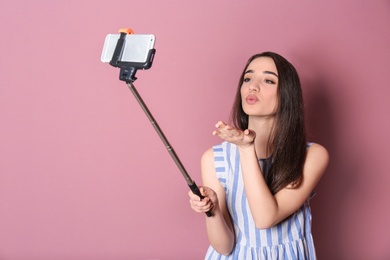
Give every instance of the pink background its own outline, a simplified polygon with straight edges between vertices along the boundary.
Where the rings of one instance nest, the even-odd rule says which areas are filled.
[[[201,185],[199,159],[204,150],[221,141],[211,135],[215,122],[228,118],[239,74],[250,54],[270,50],[280,53],[296,66],[302,78],[310,139],[328,147],[332,162],[317,189],[317,196],[312,201],[314,235],[319,259],[389,259],[390,209],[388,199],[390,195],[389,153],[390,109],[389,71],[390,67],[390,2],[386,0],[272,1],[184,1],[180,0],[164,1],[102,1],[0,0],[0,259],[202,259],[208,245],[204,227],[204,216],[193,213],[189,206],[186,183],[125,83],[118,80],[119,70],[99,61],[105,35],[117,32],[119,28],[130,27],[137,33],[152,33],[156,35],[156,58],[151,70],[138,72],[135,85],[191,175]]]

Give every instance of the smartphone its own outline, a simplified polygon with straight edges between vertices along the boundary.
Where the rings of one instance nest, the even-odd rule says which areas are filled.
[[[148,56],[150,50],[154,49],[155,41],[155,36],[152,34],[126,34],[126,39],[121,60],[122,62],[143,63],[147,62]],[[105,40],[101,57],[101,61],[105,63],[109,63],[112,59],[117,42],[121,34],[108,34]]]

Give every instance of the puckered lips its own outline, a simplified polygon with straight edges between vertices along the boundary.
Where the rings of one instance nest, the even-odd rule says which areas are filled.
[[[252,105],[258,102],[259,100],[255,95],[251,94],[247,96],[245,100],[246,100],[247,104]]]

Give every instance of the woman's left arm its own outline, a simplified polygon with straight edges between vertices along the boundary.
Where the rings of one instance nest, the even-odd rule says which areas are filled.
[[[240,160],[245,189],[249,205],[256,227],[263,229],[274,226],[299,209],[309,197],[323,174],[328,164],[329,158],[327,150],[322,146],[318,144],[314,144],[308,149],[303,171],[303,179],[300,187],[293,187],[289,185],[273,195],[265,181],[263,174],[259,165],[254,143],[255,134],[249,130],[242,131],[226,125],[222,121],[217,124],[218,130],[214,131],[214,134],[227,141],[237,145],[240,153]]]
[[[318,144],[314,144],[308,149],[303,171],[303,179],[301,185],[295,189],[289,185],[273,195],[269,189],[265,181],[258,163],[254,147],[247,147],[243,149],[239,149],[240,153],[242,173],[246,192],[250,208],[257,228],[268,228],[275,225],[299,209],[309,197],[311,193],[314,189],[322,176],[328,164],[329,158],[327,150],[322,146]]]

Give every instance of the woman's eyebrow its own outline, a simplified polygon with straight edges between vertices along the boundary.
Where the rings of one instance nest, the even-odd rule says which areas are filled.
[[[263,74],[270,74],[275,76],[278,77],[278,76],[275,72],[269,71],[263,71]],[[248,73],[254,73],[254,71],[252,70],[248,70],[246,71],[245,71],[244,75]]]
[[[262,73],[266,74],[270,74],[276,76],[277,77],[279,76],[275,73],[271,71],[265,71]]]

